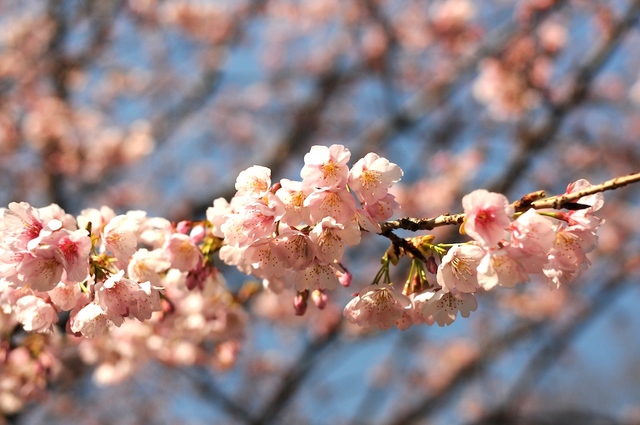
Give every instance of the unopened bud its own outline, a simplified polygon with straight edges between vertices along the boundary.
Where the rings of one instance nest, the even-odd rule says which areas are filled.
[[[327,304],[328,298],[327,294],[326,293],[319,290],[314,290],[311,295],[313,301],[317,308],[321,310],[325,308]]]
[[[176,231],[179,233],[184,234],[188,234],[191,228],[191,222],[189,221],[183,220],[185,221],[180,221],[176,226]]]
[[[345,267],[344,269],[344,273],[340,272],[337,272],[338,278],[339,283],[343,286],[345,287],[349,287],[351,282],[352,282],[353,276]]]
[[[296,315],[301,316],[305,314],[307,307],[307,301],[309,293],[307,290],[302,292],[298,292],[294,297],[293,302],[295,313]]]
[[[274,193],[282,187],[282,184],[280,182],[276,182],[276,183],[272,185],[271,190],[272,193]]]
[[[427,264],[426,264],[428,272],[435,275],[437,273],[438,267],[438,266],[435,259],[433,255],[427,258]]]
[[[202,241],[206,235],[206,230],[203,225],[197,225],[192,228],[189,234],[192,240],[195,244],[202,242]]]

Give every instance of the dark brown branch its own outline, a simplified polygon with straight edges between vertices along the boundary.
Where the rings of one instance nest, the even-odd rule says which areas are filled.
[[[567,194],[559,195],[537,200],[526,200],[531,194],[518,201],[513,204],[517,211],[524,211],[529,208],[540,209],[562,209],[567,208],[572,210],[571,205],[575,205],[575,201],[583,197],[590,195],[620,188],[633,183],[640,182],[640,173],[636,173],[618,177],[599,184],[591,186],[582,190]],[[386,222],[381,225],[381,235],[389,237],[390,232],[395,229],[403,229],[415,232],[422,230],[431,230],[437,227],[449,225],[460,225],[464,222],[465,214],[461,213],[453,215],[446,214],[433,218],[418,219],[409,217],[400,218],[400,219]],[[540,191],[534,193],[538,195],[545,193]]]

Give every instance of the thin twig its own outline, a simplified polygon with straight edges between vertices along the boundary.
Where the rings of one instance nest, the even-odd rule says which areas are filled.
[[[539,209],[544,209],[548,208],[557,209],[561,209],[565,208],[570,204],[585,196],[617,189],[630,184],[635,183],[640,181],[640,173],[635,173],[624,176],[617,177],[597,185],[592,185],[585,189],[567,194],[559,195],[537,200],[527,204],[530,208]],[[417,218],[406,217],[391,221],[387,221],[381,225],[381,235],[389,237],[393,229],[403,229],[411,231],[428,230],[447,225],[459,225],[463,223],[465,218],[465,213],[453,214],[455,215],[444,214],[434,218],[417,219]],[[526,209],[523,205],[520,210]]]

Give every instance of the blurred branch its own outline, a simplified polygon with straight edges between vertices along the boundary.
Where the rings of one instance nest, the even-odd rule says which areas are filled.
[[[509,330],[485,344],[481,350],[481,354],[477,358],[460,369],[456,375],[437,393],[425,399],[417,405],[403,412],[393,415],[393,420],[386,425],[405,425],[413,423],[420,419],[427,417],[436,411],[446,406],[455,394],[476,377],[478,373],[486,368],[494,358],[512,347],[521,340],[533,337],[546,329],[551,327],[553,323],[551,318],[540,320],[531,320],[522,322],[512,326]],[[561,327],[541,350],[523,376],[523,385],[527,383],[535,369],[546,366],[549,359],[557,359],[552,354],[559,353],[569,345],[571,338],[587,327],[598,312],[602,311],[615,300],[620,291],[615,290],[621,287],[620,280],[612,279],[605,285],[592,298],[592,302],[581,310],[569,323]],[[499,423],[512,424],[513,422],[499,422],[496,416],[487,417],[487,421],[477,423],[486,425],[490,424],[495,425]],[[517,399],[514,403],[519,404]]]
[[[67,75],[69,68],[64,56],[63,46],[68,33],[68,27],[65,16],[63,0],[51,0],[48,5],[47,10],[48,19],[53,23],[53,32],[49,41],[44,57],[49,67],[49,74],[55,95],[64,102],[68,101],[69,94],[67,84]],[[54,158],[61,154],[58,142],[54,140],[48,140],[40,152],[44,177],[50,202],[58,204],[63,209],[67,208],[67,201],[63,189],[65,178],[56,165]]]
[[[422,118],[448,100],[451,95],[456,84],[460,82],[463,76],[475,69],[480,61],[486,57],[494,55],[501,51],[514,34],[521,30],[519,23],[510,21],[486,37],[487,41],[479,46],[474,52],[463,58],[451,68],[451,76],[448,80],[433,86],[428,86],[419,91],[401,107],[395,114],[381,118],[373,123],[358,137],[353,141],[353,145],[363,149],[375,150],[383,143],[398,133],[410,128],[420,122]],[[530,24],[530,28],[535,28],[551,14],[566,4],[566,0],[559,0],[551,7],[544,10],[533,17]],[[354,156],[363,156],[365,152],[357,152]]]
[[[219,64],[210,66],[192,86],[185,90],[179,102],[153,119],[152,127],[154,131],[154,136],[157,146],[165,143],[180,127],[181,123],[186,122],[191,115],[200,110],[212,97],[217,91],[223,76],[221,59]],[[225,53],[238,44],[242,39],[245,29],[269,0],[252,0],[245,9],[231,20],[233,24],[230,35],[222,45],[208,47],[222,49]],[[226,58],[225,54],[220,54],[220,58]]]
[[[302,154],[308,149],[309,141],[315,133],[319,125],[322,113],[326,108],[331,98],[349,79],[353,72],[349,70],[341,70],[336,66],[327,70],[317,77],[313,91],[293,114],[292,124],[283,136],[270,151],[269,158],[262,164],[272,170],[272,175],[276,175],[286,159],[295,154]],[[192,206],[195,216],[202,216],[212,204],[212,199],[207,199]],[[230,200],[236,192],[232,183],[231,186],[216,194],[212,198],[223,197]]]
[[[404,411],[392,414],[393,419],[385,424],[389,425],[404,425],[412,423],[419,419],[426,417],[443,406],[479,373],[489,366],[495,358],[512,347],[520,341],[534,336],[550,324],[551,318],[536,320],[522,320],[512,326],[507,330],[491,339],[482,345],[476,358],[460,368],[447,384],[442,386],[436,393]]]
[[[549,337],[531,357],[528,364],[523,370],[511,389],[507,392],[507,396],[500,405],[472,423],[475,425],[506,424],[516,423],[519,416],[518,412],[524,403],[527,395],[552,367],[556,364],[562,355],[571,345],[573,341],[588,329],[599,315],[623,293],[622,289],[626,287],[625,276],[628,272],[623,265],[621,260],[618,265],[609,269],[618,271],[590,297],[590,303],[579,306],[578,310],[570,320],[554,329]]]
[[[379,72],[384,92],[384,101],[389,115],[395,115],[397,111],[396,98],[396,90],[393,79],[394,63],[394,54],[397,50],[399,45],[398,38],[392,24],[381,9],[377,2],[373,0],[361,0],[361,2],[368,12],[371,17],[383,30],[386,40],[387,46],[383,53],[379,59]],[[359,149],[364,149],[364,146],[360,146]]]
[[[73,57],[68,59],[69,64],[75,67],[85,67],[90,65],[92,61],[96,59],[105,48],[109,45],[111,33],[115,19],[124,4],[124,0],[119,0],[106,2],[97,0],[92,0],[86,4],[91,22],[89,26],[91,29],[91,34],[84,50]]]
[[[565,118],[572,109],[587,98],[590,86],[595,77],[618,46],[624,36],[632,27],[636,21],[640,12],[640,1],[634,0],[630,4],[623,16],[611,29],[605,38],[588,54],[584,64],[577,69],[574,75],[570,90],[562,100],[551,105],[546,122],[535,128],[520,129],[518,140],[519,152],[510,160],[505,172],[486,187],[495,192],[506,193],[517,179],[529,165],[532,158],[552,141]]]
[[[233,400],[218,387],[210,373],[204,367],[193,367],[188,369],[184,368],[177,369],[190,379],[202,398],[220,405],[228,414],[241,421],[247,423],[253,423],[253,419],[247,409]]]
[[[390,138],[398,132],[418,123],[422,118],[445,101],[461,77],[475,68],[481,59],[489,55],[495,54],[503,48],[507,42],[519,28],[517,23],[509,22],[487,37],[489,41],[478,47],[475,52],[460,60],[455,69],[449,82],[437,87],[437,94],[433,87],[429,86],[420,91],[391,115],[385,117],[375,122],[351,143],[361,151],[359,152],[352,151],[353,156],[363,156],[367,148],[373,150],[384,141]],[[314,90],[305,103],[303,103],[295,114],[292,125],[276,145],[275,151],[263,165],[272,170],[272,175],[277,175],[283,160],[291,155],[304,153],[311,137],[316,131],[320,117],[329,100],[338,89],[349,80],[354,71],[342,71],[336,67],[330,68],[317,78]],[[554,11],[564,5],[567,0],[560,0],[552,7],[541,12],[532,19],[530,26],[535,27]],[[192,208],[195,215],[202,215],[211,204],[211,200],[194,204]],[[212,198],[222,197],[226,199],[232,198],[236,190],[231,186],[214,194]]]
[[[361,425],[370,424],[373,422],[371,418],[376,416],[383,407],[384,393],[393,393],[395,389],[386,385],[378,385],[370,384],[368,390],[362,398],[349,424],[354,425]],[[397,334],[399,339],[393,343],[393,350],[390,351],[386,358],[378,363],[386,369],[392,367],[393,363],[398,361],[404,363],[414,354],[417,340],[416,333],[408,330]]]
[[[248,423],[252,425],[263,425],[271,423],[277,423],[278,416],[296,394],[305,379],[313,369],[319,366],[318,357],[336,341],[341,333],[343,322],[342,318],[339,322],[331,328],[327,334],[313,340],[309,341],[306,347],[298,358],[284,375],[281,382],[280,386],[273,392],[273,396],[266,402],[254,421]]]

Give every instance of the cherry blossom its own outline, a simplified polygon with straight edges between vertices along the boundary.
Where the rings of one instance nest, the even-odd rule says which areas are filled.
[[[269,190],[271,186],[271,170],[262,166],[253,166],[239,173],[236,180],[235,187],[237,191],[236,196],[249,196],[259,198],[265,195]]]
[[[479,286],[477,274],[477,268],[485,254],[484,250],[478,246],[469,244],[461,244],[452,246],[442,260],[437,272],[437,282],[445,293],[453,290],[466,293],[475,292]]]
[[[296,272],[294,278],[295,286],[298,291],[308,290],[312,291],[321,289],[332,290],[336,288],[337,278],[334,269],[329,265],[315,262],[303,270]]]
[[[349,302],[344,310],[344,316],[352,323],[365,327],[376,326],[381,329],[385,330],[390,328],[395,325],[412,306],[411,300],[401,293],[396,291],[391,285],[369,285],[361,290],[358,295]]]
[[[179,233],[174,233],[167,240],[163,248],[163,252],[173,268],[187,272],[196,268],[202,259],[202,254],[190,236]]]
[[[58,317],[55,308],[50,304],[46,302],[43,298],[33,295],[27,295],[18,299],[15,306],[16,319],[23,325],[25,330],[29,332],[47,332],[52,330],[52,326],[58,321]]]
[[[70,320],[70,328],[72,332],[76,333],[88,338],[92,338],[103,335],[107,332],[109,325],[109,321],[106,313],[101,306],[94,302],[92,302],[87,304],[71,315]]]
[[[57,248],[54,252],[66,271],[68,279],[79,282],[85,280],[89,273],[89,255],[91,248],[91,240],[87,230],[83,229],[79,229],[72,232],[62,228],[55,236],[50,243]]]
[[[113,254],[114,257],[118,259],[119,263],[123,266],[127,265],[130,258],[136,250],[137,246],[137,238],[136,233],[138,229],[138,223],[128,215],[118,215],[110,220],[105,226],[102,235],[105,250]]]
[[[509,203],[508,199],[503,195],[489,192],[482,189],[473,191],[469,194],[464,196],[462,200],[465,216],[465,224],[464,228],[466,233],[484,246],[491,247],[495,245],[505,237],[505,229],[508,228],[515,210]]]
[[[16,267],[18,279],[21,285],[27,285],[34,290],[45,292],[54,288],[61,280],[64,269],[63,265],[57,258],[56,250],[51,247],[37,248],[23,256],[20,264]]]
[[[150,251],[144,248],[139,248],[132,256],[127,268],[127,273],[130,278],[139,282],[149,281],[153,286],[161,286],[161,273],[169,269],[172,265],[172,260],[166,257],[163,249],[157,249]],[[193,262],[189,257],[188,251],[178,255],[182,262],[180,265],[184,265],[191,266]],[[179,267],[173,266],[179,269],[185,271],[189,271],[194,268],[184,267],[181,269]],[[196,258],[200,259],[199,250]],[[189,251],[190,247],[184,250]],[[178,251],[181,249],[178,246]]]
[[[387,191],[392,185],[400,180],[403,174],[401,168],[374,153],[368,153],[365,157],[357,161],[352,167],[349,174],[349,186],[360,200],[369,204],[375,203],[387,195]]]
[[[353,196],[344,188],[336,189],[319,190],[312,193],[305,199],[304,205],[309,208],[309,214],[312,221],[317,223],[326,217],[333,217],[339,223],[345,223],[350,221],[355,217],[356,205]]]
[[[296,229],[290,228],[284,228],[276,239],[277,242],[274,248],[280,258],[284,260],[288,268],[296,270],[302,270],[309,266],[315,258],[315,252],[314,245],[308,235]]]
[[[285,212],[280,221],[290,226],[296,226],[309,220],[308,214],[308,208],[304,204],[307,195],[306,195],[302,187],[302,182],[296,181],[292,181],[288,179],[283,179],[280,181],[281,187],[274,193],[282,202]]]
[[[254,269],[254,274],[266,278],[282,276],[286,270],[286,262],[278,253],[275,239],[271,238],[263,238],[257,240],[247,247],[243,256],[246,262],[250,263]]]
[[[435,322],[440,326],[446,326],[452,324],[455,320],[459,311],[462,317],[468,318],[471,312],[476,310],[478,305],[474,294],[455,291],[447,292],[437,291],[424,302],[422,306],[421,313],[424,317],[432,317]]]
[[[556,230],[551,219],[538,214],[535,209],[529,209],[510,224],[510,245],[514,253],[527,260],[521,262],[528,273],[534,273],[539,272],[547,260],[547,254],[554,245],[556,237]]]
[[[493,249],[487,250],[485,255],[477,266],[477,280],[480,286],[485,290],[489,290],[498,285],[505,287],[512,287],[519,283],[524,283],[529,281],[529,277],[524,267],[513,253],[509,246],[501,249]]]
[[[347,183],[349,172],[347,164],[350,158],[351,154],[349,150],[341,145],[334,144],[329,147],[316,145],[311,147],[310,152],[304,156],[304,165],[300,174],[303,180],[303,185],[308,188],[315,189],[331,189],[343,186]]]

